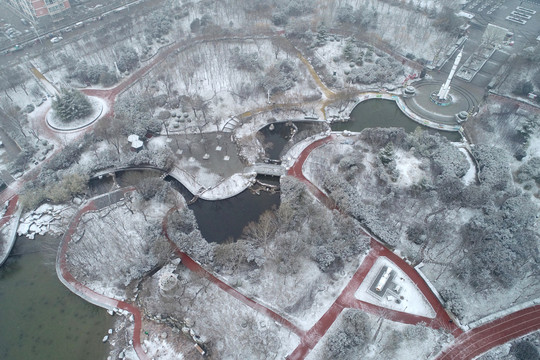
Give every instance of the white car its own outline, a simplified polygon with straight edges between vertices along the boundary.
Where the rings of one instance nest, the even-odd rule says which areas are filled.
[[[60,36],[58,37],[54,37],[50,39],[51,43],[56,43],[62,40],[64,38]]]

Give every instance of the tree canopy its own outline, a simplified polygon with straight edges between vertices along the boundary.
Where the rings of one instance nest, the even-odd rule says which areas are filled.
[[[52,107],[56,112],[57,116],[65,123],[69,123],[77,119],[83,118],[91,114],[92,110],[92,106],[86,96],[74,89],[62,89],[61,94],[52,102]]]

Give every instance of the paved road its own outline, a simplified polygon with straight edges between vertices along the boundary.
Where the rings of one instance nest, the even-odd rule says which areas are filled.
[[[525,309],[521,310],[487,324],[474,329],[457,338],[455,343],[450,347],[437,356],[436,360],[462,360],[471,359],[497,346],[519,337],[540,329],[540,306],[538,305]]]

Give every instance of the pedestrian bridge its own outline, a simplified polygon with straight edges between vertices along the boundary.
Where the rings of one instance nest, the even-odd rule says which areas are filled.
[[[252,166],[246,169],[246,170],[251,172],[255,172],[260,175],[281,176],[285,175],[286,173],[286,169],[284,166],[275,164],[259,163],[257,163]]]

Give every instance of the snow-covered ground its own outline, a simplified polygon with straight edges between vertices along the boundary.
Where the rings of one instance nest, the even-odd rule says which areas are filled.
[[[428,302],[409,277],[398,267],[386,257],[379,257],[372,267],[355,294],[356,298],[360,300],[394,310],[427,317],[430,318],[435,318],[435,312]],[[392,281],[393,285],[388,289],[393,290],[395,286],[399,286],[399,290],[392,293],[388,292],[382,297],[372,292],[370,288],[376,279],[378,274],[385,267],[390,267],[395,273],[394,277]]]
[[[461,146],[458,145],[460,152],[461,152],[466,156],[467,160],[469,163],[469,168],[467,172],[463,177],[462,180],[465,185],[469,185],[470,184],[476,180],[476,171],[477,173],[476,165],[473,160],[470,154],[466,149]]]
[[[282,95],[271,97],[272,102],[280,103],[288,102],[292,99],[301,104],[301,99],[310,97],[317,93],[317,89],[306,68],[297,57],[274,45],[270,40],[256,39],[257,40],[209,42],[199,43],[180,51],[176,54],[167,58],[160,67],[153,70],[141,81],[136,84],[121,96],[134,96],[143,92],[151,82],[158,93],[168,93],[175,90],[184,95],[188,96],[199,95],[210,107],[205,116],[211,115],[212,121],[200,119],[196,120],[204,131],[215,131],[217,127],[221,128],[229,120],[230,116],[244,113],[246,109],[254,109],[267,105],[268,94],[259,86],[261,76],[282,61],[288,59],[295,67],[294,71],[298,72],[298,82]],[[232,55],[236,48],[243,54],[256,54],[260,68],[255,71],[249,71],[238,68]],[[201,118],[200,110],[198,114],[190,113],[190,117]],[[158,80],[163,74],[167,80],[162,81]],[[185,65],[181,67],[177,67],[178,62]],[[200,59],[205,58],[203,67]]]
[[[408,187],[414,184],[416,184],[424,178],[426,174],[420,167],[422,162],[411,154],[401,150],[395,152],[396,167],[399,173],[399,176],[396,183],[400,186],[404,187]]]
[[[155,202],[131,201],[127,200],[107,207],[97,212],[85,213],[69,245],[67,253],[69,272],[79,281],[98,293],[117,299],[124,299],[126,295],[125,291],[128,284],[134,279],[138,278],[158,263],[163,257],[168,255],[168,247],[158,237],[160,232],[161,220],[170,206]],[[107,237],[103,238],[103,228],[107,228]]]
[[[358,345],[357,350],[354,351],[356,358],[374,360],[385,359],[406,360],[431,359],[441,349],[442,345],[449,343],[453,338],[446,333],[441,331],[429,328],[421,324],[415,325],[410,325],[393,322],[370,314],[365,314],[368,322],[364,325],[370,329],[367,341]],[[306,357],[306,360],[327,360],[329,355],[326,351],[328,347],[328,339],[333,336],[343,328],[343,320],[344,312],[342,312],[328,331],[325,336]]]
[[[218,354],[220,359],[257,358],[284,358],[299,344],[299,338],[293,333],[266,316],[261,314],[229,295],[206,279],[189,271],[180,263],[174,272],[178,278],[178,286],[175,290],[164,293],[159,290],[158,282],[160,277],[158,273],[143,282],[139,296],[141,305],[149,316],[168,314],[184,323],[182,330],[203,342],[209,342]],[[175,340],[168,337],[167,342]],[[155,343],[151,348],[156,349]]]
[[[340,273],[332,276],[322,273],[315,263],[298,258],[302,263],[294,277],[280,274],[274,269],[266,267],[264,271],[259,272],[257,278],[239,280],[234,277],[226,277],[228,283],[238,283],[240,291],[254,297],[260,302],[287,314],[298,326],[307,331],[320,319],[341,293],[350,280],[365,256],[363,255],[346,264]]]

